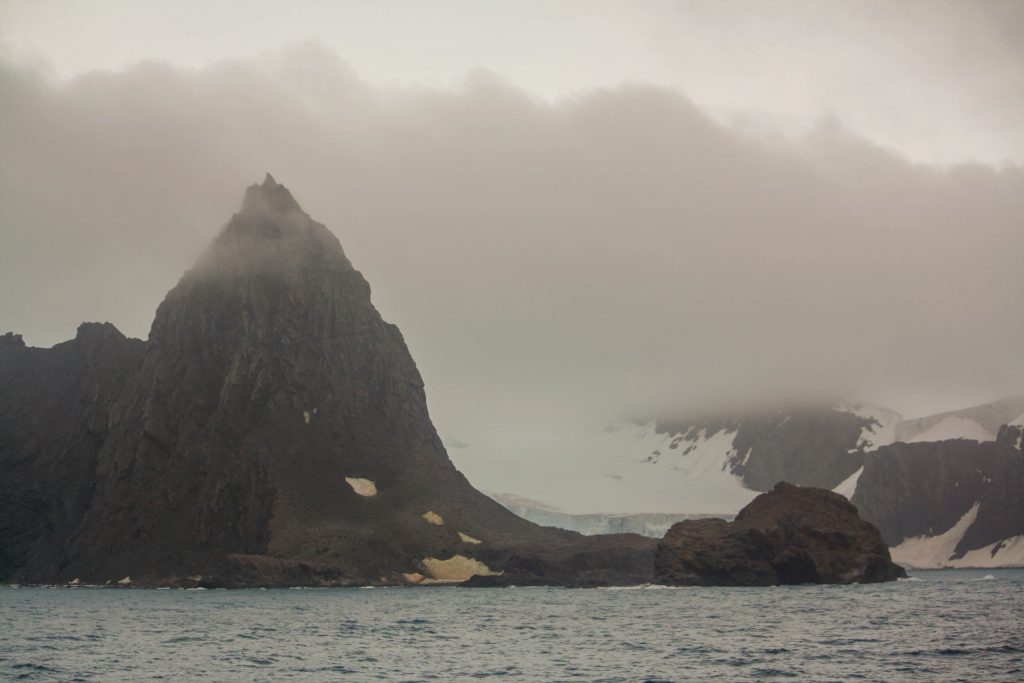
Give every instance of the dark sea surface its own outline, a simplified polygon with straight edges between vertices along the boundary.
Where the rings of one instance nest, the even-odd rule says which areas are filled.
[[[914,573],[911,579],[888,584],[840,587],[581,589],[516,588],[508,589],[419,588],[368,589],[180,590],[0,587],[0,678],[15,680],[154,680],[269,681],[285,680],[448,681],[499,678],[534,681],[764,681],[1024,681],[1024,570],[959,570]]]

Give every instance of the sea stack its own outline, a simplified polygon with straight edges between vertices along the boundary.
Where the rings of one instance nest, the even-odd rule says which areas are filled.
[[[906,576],[904,569],[894,563],[879,531],[859,517],[857,509],[841,495],[822,489],[803,487],[781,482],[772,491],[760,495],[742,510],[733,522],[716,519],[688,520],[675,524],[657,546],[654,581],[669,585],[748,586],[813,583],[842,584],[890,581]]]

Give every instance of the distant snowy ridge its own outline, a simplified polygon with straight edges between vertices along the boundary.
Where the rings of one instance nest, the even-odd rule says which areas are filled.
[[[509,494],[491,494],[507,508],[530,521],[588,534],[631,532],[659,538],[678,520],[706,517],[731,518],[757,495],[779,481],[831,489],[857,504],[864,518],[877,526],[905,564],[912,566],[1014,566],[1023,562],[1024,526],[1013,521],[1021,516],[1019,498],[1014,495],[1020,475],[1019,455],[1024,435],[1011,425],[1024,425],[1024,396],[908,421],[895,411],[868,402],[693,419],[626,421],[580,434],[578,450],[587,455],[587,467],[573,473],[564,498],[554,479],[538,498],[555,502],[556,506]],[[961,530],[948,529],[976,503],[980,506],[975,519],[964,519]]]
[[[1024,396],[1014,396],[967,408],[918,418],[906,419],[896,411],[866,403],[843,404],[838,408],[875,421],[861,433],[863,450],[868,451],[893,443],[933,442],[954,439],[966,439],[982,442],[995,440],[1000,427],[1005,424],[1018,425],[1024,424]]]
[[[903,442],[936,441],[957,438],[965,438],[980,441],[991,441],[995,439],[1000,427],[1006,424],[1011,424],[1024,414],[1024,396],[1014,396],[967,408],[919,418],[902,420],[896,427],[895,440]]]

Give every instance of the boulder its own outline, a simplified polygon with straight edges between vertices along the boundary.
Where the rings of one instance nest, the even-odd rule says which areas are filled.
[[[716,519],[686,520],[674,525],[657,546],[655,564],[655,582],[668,585],[759,586],[802,583],[829,584],[869,583],[894,580],[906,575],[903,568],[893,563],[886,545],[877,529],[860,518],[856,508],[841,495],[823,489],[799,487],[782,481],[770,492],[760,495],[741,511],[733,522]]]

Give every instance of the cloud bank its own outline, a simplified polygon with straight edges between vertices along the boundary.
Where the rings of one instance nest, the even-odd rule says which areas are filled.
[[[70,337],[81,320],[108,320],[128,334],[144,337],[158,302],[240,203],[244,187],[271,171],[312,215],[337,233],[351,260],[369,279],[381,314],[400,326],[427,382],[428,399],[441,433],[467,446],[451,453],[478,484],[495,489],[501,462],[538,463],[561,455],[543,446],[546,433],[641,413],[770,400],[831,397],[853,392],[883,399],[910,413],[984,400],[1024,389],[1024,317],[1019,310],[1024,284],[1024,170],[1015,166],[963,165],[947,168],[918,165],[845,131],[838,120],[824,120],[805,137],[753,136],[722,126],[677,90],[633,85],[592,91],[552,102],[539,100],[486,72],[473,73],[457,90],[390,88],[366,84],[329,49],[305,44],[255,60],[230,61],[195,70],[148,62],[116,73],[94,72],[60,83],[28,65],[0,62],[0,328],[24,334],[29,344],[48,345]]]

